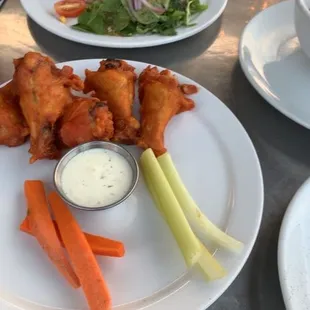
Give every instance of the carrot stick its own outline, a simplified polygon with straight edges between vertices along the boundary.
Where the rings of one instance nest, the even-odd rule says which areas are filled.
[[[124,246],[122,242],[110,239],[95,235],[90,234],[83,232],[91,248],[93,253],[96,255],[108,256],[113,257],[123,257],[125,252]],[[31,230],[29,220],[29,216],[26,216],[22,223],[20,225],[20,230],[30,235],[35,236]],[[55,221],[53,221],[58,238],[63,247],[64,247],[63,241],[60,235],[58,227]]]
[[[94,235],[84,232],[84,234],[94,254],[98,255],[116,257],[123,257],[125,253],[125,250],[124,246],[122,242]]]
[[[74,288],[78,288],[80,285],[79,281],[62,248],[53,224],[53,222],[49,212],[48,206],[43,184],[41,181],[31,180],[27,180],[24,184],[24,190],[27,201],[29,213],[29,221],[31,230],[34,234],[43,249],[60,272]]]
[[[71,213],[69,209],[58,195],[57,193],[53,192],[49,194],[48,199],[61,235],[74,269],[79,279],[91,310],[106,310],[111,309],[111,298],[106,284],[104,280],[99,266],[83,233]]]

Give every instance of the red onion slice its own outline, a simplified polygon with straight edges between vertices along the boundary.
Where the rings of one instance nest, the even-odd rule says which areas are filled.
[[[141,9],[142,5],[141,0],[133,0],[133,7],[136,11]]]

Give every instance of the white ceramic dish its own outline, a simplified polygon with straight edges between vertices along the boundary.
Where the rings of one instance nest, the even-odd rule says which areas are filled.
[[[310,24],[310,0],[295,0],[295,25],[296,31],[301,47],[306,55],[310,58],[310,38],[309,34]]]
[[[245,28],[240,41],[239,56],[241,66],[247,78],[261,96],[282,113],[288,117],[306,128],[310,128],[310,107],[309,103],[310,93],[310,60],[303,52],[300,48],[299,42],[297,38],[294,23],[294,1],[290,0],[272,6],[261,12],[252,19]]]
[[[166,131],[166,145],[185,184],[203,211],[218,225],[232,235],[245,243],[245,248],[238,256],[221,249],[215,255],[229,273],[223,280],[208,283],[195,271],[188,272],[172,234],[150,199],[141,176],[134,193],[125,202],[114,208],[99,212],[90,212],[72,209],[83,229],[90,232],[123,241],[126,248],[125,258],[97,258],[112,294],[114,309],[121,310],[134,310],[147,308],[153,310],[204,310],[216,300],[228,287],[238,274],[249,256],[259,229],[263,207],[263,184],[260,166],[255,150],[247,134],[236,118],[223,103],[208,91],[188,78],[177,74],[180,82],[194,84],[200,88],[198,94],[192,96],[196,103],[194,111],[181,114],[172,119]],[[56,161],[43,160],[29,166],[28,144],[15,148],[0,147],[0,158],[1,166],[0,183],[2,208],[0,208],[0,247],[5,250],[1,251],[0,268],[0,294],[2,298],[2,309],[11,303],[10,309],[37,310],[76,309],[86,309],[86,304],[81,291],[72,290],[57,272],[33,238],[20,232],[17,227],[27,213],[23,193],[23,183],[25,179],[37,178],[52,186],[53,171]],[[75,61],[61,64],[72,66],[77,74],[83,77],[85,68],[97,70],[100,59]],[[138,62],[130,62],[139,74],[148,64]],[[141,150],[133,146],[129,148],[136,158],[140,156]]]
[[[310,179],[308,179],[297,192],[290,203],[283,220],[280,233],[278,249],[278,265],[281,287],[285,303],[287,310],[306,310],[310,309],[310,244],[310,211],[309,207],[310,187]]]
[[[116,48],[137,48],[161,45],[178,41],[187,38],[196,34],[207,28],[219,18],[226,6],[228,0],[200,0],[204,3],[207,3],[209,6],[208,10],[200,14],[194,21],[196,25],[192,27],[179,29],[177,35],[173,36],[145,35],[136,35],[132,37],[118,37],[99,35],[77,31],[71,28],[67,25],[62,24],[55,16],[53,6],[56,0],[21,0],[21,3],[28,15],[37,23],[48,31],[66,39],[84,44],[98,46]],[[72,21],[68,24],[75,24],[75,21]]]

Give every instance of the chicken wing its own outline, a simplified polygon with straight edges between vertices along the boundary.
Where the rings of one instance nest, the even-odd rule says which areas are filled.
[[[12,81],[5,86],[0,89],[0,144],[3,145],[10,146],[8,147],[18,146],[24,143],[26,138],[29,134],[29,129],[21,112],[18,102],[18,97],[16,94],[13,83]]]
[[[20,99],[20,106],[30,129],[31,141],[31,146],[29,151],[32,155],[29,162],[32,163],[39,159],[45,158],[52,159],[59,157],[59,151],[55,143],[55,123],[62,115],[65,107],[72,102],[71,88],[75,90],[83,90],[83,83],[79,77],[73,74],[73,68],[66,66],[59,70],[50,58],[34,52],[29,52],[22,58],[14,60],[15,70],[14,79]]]
[[[97,72],[95,72],[88,70],[85,71],[86,76],[84,93],[88,93],[94,91],[96,97],[103,101],[107,101],[108,106],[113,115],[114,127],[115,131],[113,141],[130,144],[135,142],[140,124],[132,115],[132,108],[134,99],[136,75],[134,72],[134,68],[122,60],[111,60],[109,59],[101,61],[100,65],[101,65]]]
[[[104,102],[100,102],[100,100],[95,98],[76,98],[70,106],[65,111],[60,123],[60,133],[59,131],[60,138],[63,144],[68,147],[73,147],[77,145],[95,140],[100,140],[109,141],[113,136],[114,131],[112,118],[112,114]]]
[[[167,125],[171,118],[176,114],[193,109],[195,105],[191,99],[186,98],[182,92],[177,80],[169,70],[158,71],[157,67],[152,67],[148,66],[141,74],[139,78],[139,96],[141,105],[140,109],[141,119],[141,130],[137,145],[145,149],[148,148],[152,148],[156,156],[160,156],[167,151],[164,145],[164,132]]]

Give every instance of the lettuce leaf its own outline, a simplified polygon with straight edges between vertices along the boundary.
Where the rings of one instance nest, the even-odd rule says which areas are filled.
[[[87,32],[106,35],[111,35],[132,36],[136,34],[157,34],[165,36],[169,36],[176,35],[178,27],[190,27],[194,25],[191,22],[193,16],[207,9],[209,7],[200,3],[200,0],[149,0],[152,4],[166,8],[166,12],[161,15],[157,14],[145,7],[138,11],[134,10],[131,4],[128,0],[96,0],[88,5],[87,9],[78,18],[78,23],[71,27],[77,30]]]

